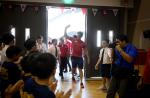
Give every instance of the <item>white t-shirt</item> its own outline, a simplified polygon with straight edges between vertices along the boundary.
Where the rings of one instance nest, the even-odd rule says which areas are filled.
[[[39,44],[37,42],[37,48],[40,52],[44,53],[47,52],[47,48],[45,43]]]
[[[100,53],[99,56],[100,60],[102,57],[102,53],[104,49],[104,51],[103,64],[111,64],[112,62],[112,49],[107,47],[105,48],[100,49]]]
[[[7,60],[6,53],[6,51],[9,46],[10,45],[4,45],[6,46],[2,49],[1,54],[1,62],[3,62]]]

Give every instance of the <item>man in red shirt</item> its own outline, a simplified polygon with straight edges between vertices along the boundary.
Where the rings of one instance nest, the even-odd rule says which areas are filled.
[[[68,55],[67,60],[67,64],[69,68],[69,72],[72,70],[71,67],[71,65],[69,61],[70,61],[71,51],[71,46],[72,42],[70,40],[66,39],[64,39],[66,46],[67,44],[68,50]],[[67,72],[68,70],[67,71],[67,67],[66,65],[64,72]]]
[[[80,82],[81,88],[84,88],[83,81],[82,82],[83,78],[83,69],[82,71],[83,67],[83,58],[81,57],[86,56],[87,56],[88,60],[89,63],[89,59],[88,52],[86,46],[86,45],[81,39],[83,35],[83,32],[77,32],[77,36],[72,37],[68,37],[66,32],[67,30],[70,26],[71,25],[66,26],[65,31],[65,32],[64,36],[69,39],[72,43],[72,50],[71,48],[72,52],[71,58],[72,64],[72,78],[73,82],[75,79],[73,73],[75,73],[76,68],[78,67],[80,76],[80,78],[81,84]]]
[[[59,74],[61,77],[61,79],[64,79],[63,75],[63,71],[64,69],[67,65],[68,58],[67,60],[69,50],[67,45],[64,43],[64,39],[62,38],[60,38],[60,42],[58,46],[60,49],[60,66],[59,70],[60,68],[60,73]]]
[[[138,98],[150,98],[150,48],[147,53],[146,65],[144,67],[144,72],[143,76],[140,81],[139,84],[142,84],[139,94]]]

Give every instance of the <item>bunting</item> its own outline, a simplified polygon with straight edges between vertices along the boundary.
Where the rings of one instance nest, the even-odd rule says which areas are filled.
[[[87,9],[85,8],[81,8],[83,14],[85,15],[87,11]]]
[[[119,9],[113,9],[113,12],[115,16],[117,16],[118,10]]]
[[[21,7],[22,12],[24,12],[26,8],[27,5],[26,4],[22,4],[20,5]]]
[[[64,7],[60,7],[62,14],[64,11]]]
[[[107,15],[108,13],[106,9],[103,9],[102,12],[103,15]]]
[[[98,11],[98,9],[94,8],[92,8],[93,15],[96,16],[96,15]]]

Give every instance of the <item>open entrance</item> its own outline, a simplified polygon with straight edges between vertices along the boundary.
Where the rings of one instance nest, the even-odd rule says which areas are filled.
[[[76,34],[76,32],[81,31],[84,33],[83,37],[82,38],[83,41],[85,39],[85,28],[86,18],[85,18],[86,16],[82,9],[83,8],[67,7],[59,7],[49,6],[47,7],[48,11],[48,38],[51,39],[55,38],[58,39],[64,35],[64,30],[66,26],[70,24],[71,25],[69,29],[67,30],[67,34],[70,36],[72,36]]]
[[[48,16],[48,40],[50,43],[52,39],[57,39],[59,44],[59,39],[64,36],[64,31],[66,26],[69,25],[71,26],[67,29],[67,35],[71,37],[72,37],[79,31],[83,32],[83,36],[82,38],[83,42],[85,40],[86,30],[86,9],[73,7],[59,7],[51,6],[47,6]],[[57,74],[55,75],[58,75],[58,71]],[[70,63],[71,65],[71,60]]]

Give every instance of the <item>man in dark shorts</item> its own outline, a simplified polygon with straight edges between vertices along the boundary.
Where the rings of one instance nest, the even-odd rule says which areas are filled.
[[[72,53],[71,57],[72,65],[72,80],[74,81],[75,79],[73,74],[75,73],[77,67],[78,67],[80,76],[80,82],[81,80],[80,84],[81,88],[84,88],[83,81],[82,82],[83,78],[83,70],[82,72],[83,66],[83,58],[81,57],[85,56],[83,57],[87,56],[88,62],[89,64],[89,58],[88,53],[85,42],[84,43],[81,39],[83,35],[83,32],[77,32],[77,36],[71,37],[67,36],[67,31],[66,33],[67,29],[71,26],[69,24],[67,27],[66,25],[65,32],[64,36],[72,42]]]
[[[102,43],[102,49],[100,49],[99,59],[98,60],[95,66],[96,71],[97,70],[99,66],[100,63],[100,67],[101,75],[103,79],[102,78],[103,84],[103,86],[98,89],[100,89],[104,91],[106,91],[107,90],[109,86],[110,76],[110,72],[112,61],[112,49],[108,47],[109,43],[110,42],[106,39],[107,40],[103,40]]]

